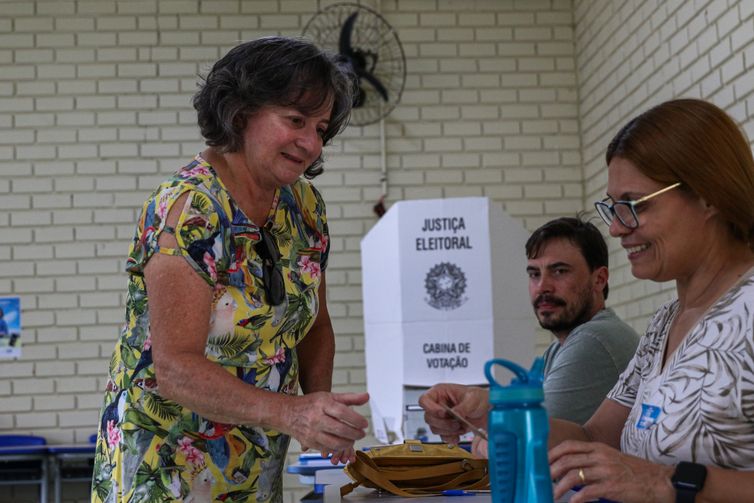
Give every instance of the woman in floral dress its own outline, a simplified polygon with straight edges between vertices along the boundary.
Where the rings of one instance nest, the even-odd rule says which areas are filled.
[[[309,180],[322,171],[322,147],[345,127],[352,102],[352,77],[331,57],[304,40],[270,36],[237,46],[215,64],[193,99],[199,125],[208,147],[158,187],[143,206],[126,265],[129,278],[125,325],[113,353],[100,421],[91,501],[118,502],[157,501],[282,501],[282,468],[291,435],[304,446],[332,453],[334,461],[352,459],[354,441],[364,436],[367,420],[351,408],[367,402],[367,393],[330,393],[335,341],[325,298],[325,273],[330,243],[324,201]]]

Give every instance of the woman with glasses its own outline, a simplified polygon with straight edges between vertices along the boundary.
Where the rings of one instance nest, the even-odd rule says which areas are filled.
[[[596,203],[596,209],[626,253],[634,277],[660,282],[675,281],[676,298],[661,307],[654,315],[634,357],[603,404],[584,426],[553,420],[550,458],[557,498],[577,484],[584,487],[571,501],[580,502],[599,497],[625,502],[754,501],[754,279],[754,162],[748,141],[733,120],[716,106],[700,100],[681,99],[663,103],[636,117],[620,130],[607,149],[608,179],[606,198]]]
[[[625,503],[754,502],[754,161],[748,141],[733,120],[717,107],[701,100],[681,99],[660,104],[632,120],[620,130],[607,149],[608,179],[606,198],[596,203],[597,211],[626,252],[634,277],[660,282],[675,281],[677,298],[662,306],[654,315],[632,361],[596,412],[584,425],[551,418],[549,456],[556,500],[577,487],[569,502],[580,503],[601,498]],[[447,384],[436,387],[444,402],[476,424],[484,424],[488,405],[485,389]],[[434,432],[451,442],[468,429],[459,421],[426,416]],[[475,437],[474,452],[486,456],[486,442]]]
[[[354,441],[364,437],[367,420],[352,408],[367,402],[367,393],[330,393],[335,337],[326,305],[325,272],[330,244],[324,201],[309,180],[322,172],[322,148],[346,126],[352,103],[352,75],[337,60],[305,41],[282,37],[267,37],[238,45],[215,63],[192,100],[207,148],[160,185],[144,204],[127,260],[129,279],[125,325],[112,356],[99,428],[92,492],[92,501],[282,501],[282,471],[290,437],[296,438],[302,446],[333,454],[332,462],[352,460]]]

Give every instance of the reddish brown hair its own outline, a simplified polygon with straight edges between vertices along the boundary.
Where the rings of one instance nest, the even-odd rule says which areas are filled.
[[[664,184],[681,182],[683,189],[699,196],[717,209],[735,238],[746,242],[754,250],[754,158],[749,144],[743,132],[730,116],[713,104],[697,99],[678,99],[665,102],[652,108],[633,119],[622,128],[609,144],[606,155],[608,165],[614,156],[630,161],[647,177]]]

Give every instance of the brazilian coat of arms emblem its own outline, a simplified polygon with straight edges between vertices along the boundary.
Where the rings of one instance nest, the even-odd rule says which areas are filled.
[[[432,307],[439,310],[453,310],[458,308],[469,299],[464,295],[467,284],[465,273],[457,265],[447,262],[441,262],[430,269],[425,278],[425,288],[427,293],[426,302]]]

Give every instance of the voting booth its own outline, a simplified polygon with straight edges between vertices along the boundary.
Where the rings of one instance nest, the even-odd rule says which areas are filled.
[[[528,368],[534,356],[536,323],[529,300],[524,246],[529,234],[520,223],[504,213],[498,205],[483,197],[396,202],[361,241],[366,370],[374,434],[380,442],[393,443],[413,438],[429,441],[439,441],[424,423],[418,399],[426,389],[437,383],[485,384],[484,363],[492,357],[506,358]]]

